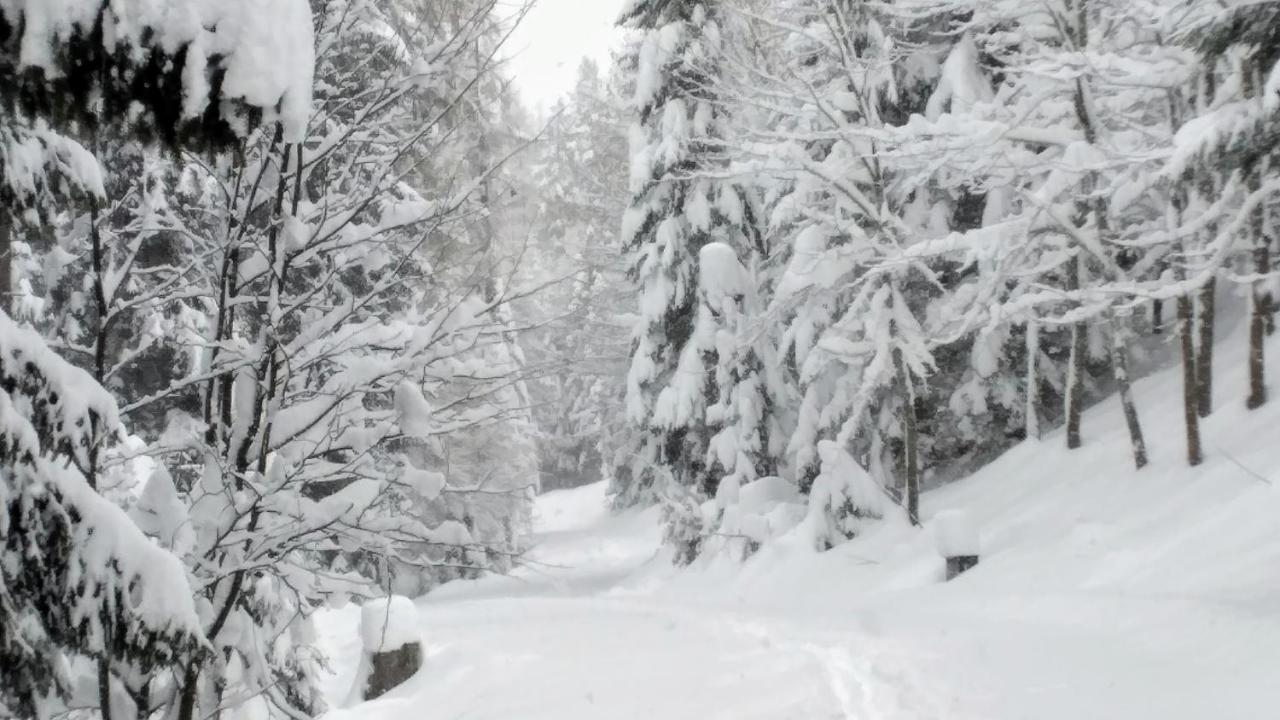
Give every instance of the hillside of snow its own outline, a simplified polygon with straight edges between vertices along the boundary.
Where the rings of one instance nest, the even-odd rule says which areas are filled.
[[[888,521],[833,551],[818,554],[794,536],[773,542],[743,565],[720,558],[677,572],[660,557],[656,512],[608,516],[601,485],[546,494],[538,504],[538,549],[516,575],[448,585],[419,602],[428,659],[418,677],[381,700],[334,709],[329,720],[407,720],[425,717],[474,720],[601,719],[774,719],[1121,720],[1243,720],[1274,716],[1280,692],[1280,399],[1253,413],[1244,409],[1241,373],[1223,373],[1214,415],[1203,425],[1207,462],[1193,471],[1183,463],[1179,369],[1175,368],[1140,381],[1135,388],[1151,452],[1151,466],[1134,473],[1118,402],[1108,401],[1086,413],[1084,449],[1069,453],[1060,433],[1020,445],[974,476],[924,495],[924,530]],[[977,526],[983,559],[977,568],[946,584],[931,525],[934,515],[963,509]],[[333,701],[344,701],[359,653],[358,608],[323,614],[321,631],[334,656]],[[1219,367],[1242,366],[1244,343],[1238,337],[1220,346]]]

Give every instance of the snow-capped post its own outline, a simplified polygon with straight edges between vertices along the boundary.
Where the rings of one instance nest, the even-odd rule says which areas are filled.
[[[977,531],[967,513],[961,510],[949,510],[937,514],[933,520],[935,539],[938,550],[946,562],[946,580],[949,581],[977,565],[979,561],[979,540]]]
[[[388,597],[371,600],[362,606],[361,621],[361,636],[365,667],[357,681],[361,699],[372,700],[405,682],[422,667],[423,652],[416,607],[408,597],[395,595]]]

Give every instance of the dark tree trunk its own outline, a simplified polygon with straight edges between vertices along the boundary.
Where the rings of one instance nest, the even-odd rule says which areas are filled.
[[[1248,232],[1252,242],[1253,270],[1258,278],[1252,284],[1250,296],[1250,323],[1248,369],[1249,379],[1249,394],[1246,405],[1250,409],[1259,408],[1267,402],[1265,379],[1265,355],[1264,344],[1272,322],[1272,298],[1266,285],[1270,280],[1265,278],[1271,272],[1270,248],[1265,226],[1265,205],[1259,202],[1249,215]],[[1248,65],[1243,77],[1243,92],[1248,98],[1263,94],[1265,69],[1256,61]],[[1262,185],[1262,176],[1268,169],[1266,161],[1260,157],[1248,172],[1247,185],[1251,193],[1257,193]]]
[[[895,351],[896,368],[903,393],[902,415],[904,452],[903,454],[905,507],[912,525],[919,525],[919,499],[920,487],[918,445],[918,429],[915,414],[915,396],[911,376],[900,351]]]
[[[112,720],[111,698],[110,685],[110,673],[109,664],[106,659],[101,659],[98,664],[98,675],[97,679],[100,708],[99,709],[101,720]]]
[[[1253,283],[1251,295],[1249,346],[1249,383],[1250,391],[1247,401],[1247,408],[1256,409],[1266,403],[1267,397],[1265,382],[1265,357],[1264,346],[1269,318],[1271,300],[1270,295],[1264,285],[1265,280],[1258,280]],[[1270,252],[1266,242],[1266,238],[1259,233],[1259,237],[1255,238],[1254,256],[1254,272],[1260,276],[1268,274],[1270,270]]]
[[[1114,376],[1117,384],[1133,452],[1136,469],[1140,470],[1147,465],[1148,461],[1145,442],[1131,388],[1129,373],[1127,351],[1123,329],[1118,321],[1113,321],[1111,356]]]
[[[1198,301],[1198,312],[1196,325],[1197,343],[1197,355],[1195,364],[1197,385],[1197,409],[1200,417],[1206,417],[1212,413],[1212,375],[1216,311],[1216,278],[1211,278],[1199,292]]]
[[[1024,423],[1026,439],[1040,439],[1039,382],[1038,356],[1040,351],[1039,326],[1033,320],[1026,324],[1026,351],[1027,355],[1026,374],[1026,402]]]
[[[185,669],[178,707],[177,720],[194,720],[198,690],[198,683],[200,671],[200,665],[193,661]]]
[[[1196,352],[1193,326],[1195,322],[1193,300],[1191,294],[1185,293],[1176,298],[1177,331],[1179,335],[1183,376],[1183,405],[1188,465],[1198,466],[1203,459],[1199,425],[1198,398],[1198,375],[1196,367]],[[1181,225],[1186,204],[1186,195],[1176,191],[1170,201],[1168,221],[1170,227],[1176,228]],[[1186,280],[1186,269],[1180,264],[1174,264],[1175,280],[1181,282]],[[1186,246],[1179,246],[1177,250],[1186,256]]]
[[[1066,405],[1066,432],[1068,449],[1076,449],[1082,446],[1081,428],[1083,397],[1083,379],[1086,350],[1086,326],[1084,322],[1077,322],[1072,325],[1069,362],[1065,399]],[[1067,291],[1079,291],[1081,284],[1080,261],[1078,257],[1070,259],[1067,276]]]
[[[108,309],[104,278],[105,249],[102,242],[99,224],[99,208],[97,200],[90,198],[90,227],[93,295],[95,303],[95,314],[93,324],[93,363],[92,374],[95,381],[101,385],[105,382],[109,322]],[[98,677],[99,709],[102,720],[111,720],[111,673],[109,656],[98,659]],[[85,478],[90,488],[97,490],[100,465],[101,441],[95,427],[92,436],[92,445],[88,448]],[[110,633],[107,631],[103,646],[110,647]]]
[[[1192,298],[1188,295],[1182,295],[1177,300],[1177,311],[1183,370],[1184,412],[1187,446],[1187,456],[1189,465],[1196,466],[1200,464],[1203,458],[1200,438],[1197,393],[1197,373],[1195,365],[1195,352],[1192,327],[1193,321]]]
[[[1068,377],[1066,391],[1066,432],[1068,449],[1077,449],[1082,445],[1081,430],[1083,403],[1083,380],[1087,339],[1085,322],[1077,322],[1072,325]],[[1093,197],[1098,187],[1097,176],[1088,175],[1080,188],[1082,197],[1088,199],[1078,203],[1079,215],[1076,221],[1078,228],[1085,229],[1089,213],[1093,212],[1099,234],[1107,230],[1103,199]],[[1075,80],[1074,109],[1086,143],[1096,145],[1098,141],[1098,128],[1091,114],[1086,89],[1086,78],[1079,77]],[[1087,45],[1089,34],[1089,13],[1086,1],[1078,0],[1076,7],[1076,41],[1081,48]],[[1082,246],[1069,262],[1067,284],[1069,291],[1078,291],[1082,288],[1083,260],[1081,255],[1085,250]]]

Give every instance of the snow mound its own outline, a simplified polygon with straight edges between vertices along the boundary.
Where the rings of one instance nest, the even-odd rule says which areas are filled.
[[[980,555],[978,533],[968,514],[962,510],[948,510],[937,513],[932,522],[936,545],[939,553],[945,558]]]
[[[416,606],[409,598],[397,595],[368,601],[361,608],[360,632],[363,650],[368,653],[382,653],[397,650],[407,645],[421,642],[420,623]]]
[[[395,392],[395,407],[400,417],[401,427],[406,434],[413,437],[429,437],[435,428],[433,421],[433,412],[430,404],[426,399],[419,385],[409,381],[404,381],[397,385]]]
[[[779,504],[792,503],[804,503],[803,499],[796,485],[780,477],[774,476],[767,476],[745,484],[740,489],[737,503],[744,511],[754,513],[769,513]]]
[[[428,541],[444,545],[465,546],[474,544],[474,540],[470,532],[464,524],[451,520],[442,521],[437,527],[431,529],[428,534]]]
[[[707,300],[716,311],[722,312],[726,304],[744,293],[748,283],[747,272],[740,262],[734,249],[725,243],[713,242],[704,246],[699,253],[699,267],[701,289]]]
[[[447,482],[446,478],[442,473],[434,471],[421,469],[406,465],[403,469],[402,480],[418,494],[421,499],[429,501],[435,500],[442,492]]]

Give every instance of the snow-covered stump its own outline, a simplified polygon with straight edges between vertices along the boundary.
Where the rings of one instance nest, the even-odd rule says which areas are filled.
[[[936,545],[939,552],[946,561],[946,580],[950,581],[978,564],[980,555],[978,533],[967,513],[960,510],[952,510],[938,513],[933,520]]]
[[[368,601],[362,608],[361,621],[361,635],[366,669],[360,691],[362,700],[370,700],[377,698],[406,681],[421,668],[423,656],[416,605],[408,598],[401,595]]]

